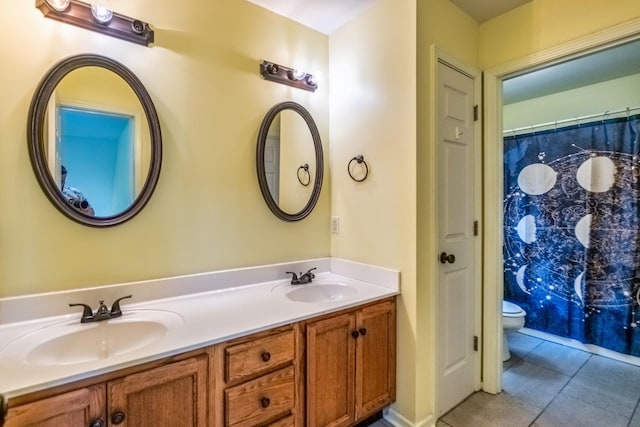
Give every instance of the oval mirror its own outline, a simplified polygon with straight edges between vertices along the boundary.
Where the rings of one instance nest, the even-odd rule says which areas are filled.
[[[324,164],[322,146],[319,133],[315,123],[309,112],[302,106],[294,102],[284,102],[276,105],[268,111],[261,125],[258,138],[256,161],[259,185],[263,196],[268,206],[277,217],[286,221],[298,221],[308,216],[317,203],[322,185]]]
[[[27,139],[31,164],[41,187],[54,206],[70,219],[85,225],[99,227],[113,226],[129,220],[141,211],[153,193],[160,173],[162,154],[162,139],[158,117],[151,98],[141,82],[126,66],[103,56],[86,54],[67,58],[53,66],[39,83],[30,105]]]

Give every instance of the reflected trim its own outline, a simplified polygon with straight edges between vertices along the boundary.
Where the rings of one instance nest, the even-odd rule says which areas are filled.
[[[301,105],[290,101],[289,101],[277,104],[268,111],[264,118],[259,131],[257,147],[256,160],[258,179],[261,192],[265,201],[272,212],[279,218],[285,221],[298,221],[308,216],[314,208],[319,198],[323,179],[324,162],[323,161],[323,151],[319,132],[315,123],[310,113]],[[284,110],[292,110],[300,114],[305,121],[311,133],[314,146],[316,166],[317,170],[315,174],[314,186],[309,200],[302,210],[296,213],[291,214],[284,211],[280,208],[273,198],[268,187],[264,162],[264,156],[267,138],[270,126],[277,115]]]
[[[71,219],[84,225],[95,227],[107,227],[117,225],[130,220],[142,210],[149,200],[157,184],[161,168],[162,158],[162,138],[158,116],[151,98],[142,83],[134,73],[121,63],[103,56],[90,54],[83,54],[66,58],[54,65],[41,80],[35,91],[30,105],[27,134],[28,151],[33,169],[39,184],[46,195],[58,210]],[[64,198],[48,168],[46,154],[46,142],[43,134],[46,112],[49,100],[58,84],[67,74],[76,69],[91,66],[100,67],[111,71],[123,78],[129,85],[136,95],[142,106],[148,123],[151,141],[151,148],[150,169],[140,193],[129,208],[122,212],[115,215],[102,217],[94,217],[86,215],[70,206]]]

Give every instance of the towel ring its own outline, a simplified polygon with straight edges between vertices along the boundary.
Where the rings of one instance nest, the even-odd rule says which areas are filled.
[[[357,182],[361,182],[365,180],[368,176],[369,170],[367,163],[366,163],[362,154],[361,154],[352,158],[349,162],[347,168],[348,173],[351,178],[352,179]],[[365,172],[364,176],[360,179],[355,178],[351,172],[351,166],[354,161],[355,161],[359,164],[363,164],[365,168]]]
[[[308,186],[310,182],[310,177],[309,166],[306,162],[298,168],[297,173],[297,177],[299,182],[304,186]],[[300,171],[303,170],[303,174],[301,179]],[[305,180],[303,179],[305,175],[304,175],[306,172],[306,182],[304,182]]]

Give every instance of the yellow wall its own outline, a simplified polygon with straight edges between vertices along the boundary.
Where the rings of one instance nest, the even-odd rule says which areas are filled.
[[[433,348],[434,332],[430,317],[433,312],[431,269],[417,266],[430,263],[421,257],[420,246],[431,240],[429,233],[419,235],[419,229],[432,221],[434,206],[425,190],[433,185],[428,164],[432,163],[429,135],[429,50],[432,43],[472,65],[477,63],[477,24],[447,0],[410,1],[380,0],[366,13],[330,36],[331,98],[330,102],[331,132],[332,214],[340,218],[340,233],[332,236],[332,255],[398,269],[402,272],[401,295],[398,312],[398,398],[394,408],[404,419],[412,423],[426,421],[433,414]],[[349,160],[362,153],[370,168],[369,178],[361,183],[352,181],[346,171]]]
[[[502,331],[499,317],[491,314],[499,312],[499,299],[502,295],[502,253],[501,249],[502,239],[502,151],[498,129],[501,116],[501,102],[498,97],[499,76],[507,72],[514,72],[520,67],[539,65],[551,58],[555,59],[561,54],[570,54],[572,49],[592,43],[596,38],[611,37],[615,34],[628,34],[631,28],[636,27],[640,13],[640,2],[636,0],[532,0],[531,2],[482,24],[480,30],[479,64],[481,69],[485,70],[484,83],[484,133],[487,138],[484,142],[483,193],[484,224],[483,283],[484,302],[483,343],[484,352],[483,375],[483,386],[494,393],[500,390],[501,365],[498,361]]]
[[[429,51],[432,44],[471,66],[494,66],[640,16],[638,0],[615,0],[616,6],[598,0],[537,0],[480,26],[447,0],[378,0],[367,12],[329,37],[306,28],[243,1],[183,2],[178,9],[170,0],[111,0],[114,10],[149,21],[156,31],[156,46],[149,49],[43,18],[31,1],[4,0],[0,23],[5,42],[0,44],[0,57],[5,65],[0,83],[0,195],[0,296],[50,291],[330,255],[401,270],[402,290],[398,313],[398,400],[394,408],[411,423],[428,419],[434,410],[434,273],[433,246],[435,205],[434,162],[429,105],[431,101]],[[158,109],[164,137],[164,163],[157,191],[142,214],[122,226],[95,230],[72,222],[55,210],[41,192],[31,170],[26,147],[27,110],[35,85],[49,67],[64,56],[89,52],[110,56],[132,69],[145,84]],[[260,194],[255,173],[255,144],[262,117],[273,104],[286,100],[298,101],[312,113],[320,131],[328,164],[321,200],[309,218],[297,223],[284,223],[270,213]],[[260,58],[290,65],[302,63],[328,77],[313,94],[262,80],[257,72]],[[362,153],[370,168],[370,177],[363,183],[353,183],[346,173],[347,162]],[[329,215],[340,216],[340,235],[329,235]]]
[[[365,13],[330,36],[331,125],[332,215],[339,216],[341,233],[332,236],[332,256],[354,260],[400,270],[402,295],[398,309],[398,368],[397,372],[398,410],[412,420],[414,411],[415,369],[415,251],[416,239],[415,136],[416,122],[415,99],[415,56],[416,46],[414,1],[380,0]],[[347,173],[347,165],[352,158],[361,153],[369,167],[369,177],[363,182],[354,182]]]
[[[633,19],[640,16],[640,2],[636,0],[534,0],[529,3],[484,23],[480,27],[480,66],[484,69],[503,64],[584,36],[592,34]]]
[[[435,317],[437,310],[435,289],[439,265],[437,261],[437,239],[436,198],[438,190],[436,186],[436,152],[433,131],[434,125],[431,119],[434,113],[431,106],[433,95],[431,84],[433,78],[431,64],[430,48],[433,44],[443,53],[455,58],[461,63],[471,67],[477,67],[478,43],[478,24],[471,18],[447,0],[418,1],[418,97],[417,186],[418,216],[417,231],[418,235],[417,254],[417,298],[416,302],[417,324],[417,341],[416,372],[419,380],[416,385],[416,420],[423,420],[434,416],[436,401],[436,334]]]
[[[149,21],[156,31],[156,46],[147,48],[44,18],[31,1],[4,0],[0,17],[0,57],[4,65],[0,82],[0,192],[3,201],[0,211],[0,297],[92,286],[329,255],[330,182],[327,176],[318,205],[308,218],[298,223],[284,223],[271,213],[260,195],[255,168],[256,137],[263,117],[271,106],[287,99],[304,105],[315,118],[328,155],[329,102],[327,81],[314,94],[263,80],[257,71],[261,58],[287,65],[304,64],[310,71],[328,74],[328,37],[244,1],[184,2],[178,7],[170,0],[111,0],[117,12]],[[28,106],[38,81],[54,63],[69,55],[92,52],[110,57],[129,67],[143,81],[159,112],[164,140],[163,166],[157,189],[146,208],[132,220],[115,228],[97,229],[76,224],[59,213],[48,201],[35,180],[28,157],[26,138]]]

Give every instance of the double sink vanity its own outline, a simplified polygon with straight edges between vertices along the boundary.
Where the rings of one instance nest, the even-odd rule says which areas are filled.
[[[0,391],[9,402],[5,426],[105,426],[110,425],[223,426],[289,426],[352,425],[389,405],[395,398],[395,297],[399,292],[399,272],[338,259],[324,258],[315,260],[217,272],[65,292],[1,299],[0,304]],[[128,294],[133,297],[120,300],[122,314],[108,320],[80,322],[87,312],[69,304],[106,300],[108,304]],[[293,285],[287,271],[305,271],[316,268],[311,282]],[[29,307],[30,319],[23,312]]]
[[[351,426],[373,415],[395,400],[396,297],[399,293],[399,272],[334,258],[317,259],[83,289],[0,299],[0,427],[107,426]],[[143,211],[158,182],[162,160],[162,139],[160,122],[152,100],[141,81],[125,65],[101,55],[85,54],[68,57],[53,65],[36,87],[29,110],[27,144],[32,167],[44,194],[63,215],[83,226],[105,228],[120,225]],[[268,209],[283,222],[301,221],[310,214],[319,199],[325,166],[321,136],[311,114],[301,105],[287,100],[271,107],[260,125],[256,150],[258,184]],[[126,138],[126,151],[135,154],[123,164],[101,164],[103,157],[89,151],[65,157],[70,148],[59,150],[55,135],[73,134],[72,120],[57,120],[58,115],[123,116],[124,112],[135,137]],[[123,171],[122,177],[103,179],[102,169]],[[82,126],[95,130],[96,139],[106,133],[97,126]],[[104,181],[108,184],[93,188],[90,184]],[[113,107],[103,112],[102,105]]]

